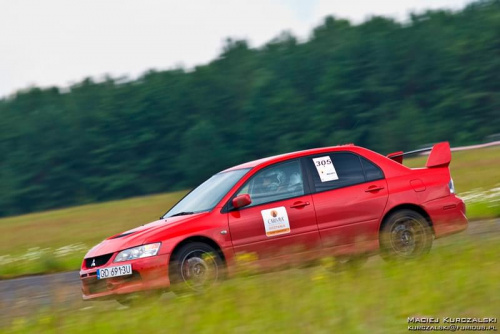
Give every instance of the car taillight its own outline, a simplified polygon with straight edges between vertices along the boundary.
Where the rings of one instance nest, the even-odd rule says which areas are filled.
[[[450,195],[451,194],[455,194],[455,189],[453,179],[450,179],[449,184]]]

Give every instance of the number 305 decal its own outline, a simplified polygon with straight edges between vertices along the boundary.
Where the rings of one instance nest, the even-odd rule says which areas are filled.
[[[330,164],[332,164],[332,162],[328,156],[328,159],[323,160],[319,161],[315,161],[316,167],[324,166]]]
[[[340,179],[339,178],[336,171],[331,159],[330,156],[323,156],[325,157],[320,157],[312,159],[314,163],[321,180],[321,182],[326,182],[336,180]]]

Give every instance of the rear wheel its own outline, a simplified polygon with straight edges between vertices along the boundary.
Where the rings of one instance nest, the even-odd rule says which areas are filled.
[[[428,253],[432,245],[433,239],[433,234],[428,221],[418,212],[412,210],[404,209],[393,213],[387,217],[380,232],[380,238],[381,256],[386,260],[410,259],[419,257]]]
[[[198,242],[193,242],[185,245],[177,252],[170,266],[170,272],[171,288],[174,292],[179,293],[191,291],[198,292],[204,291],[210,287],[223,277],[223,262],[218,252],[212,247],[204,243]]]

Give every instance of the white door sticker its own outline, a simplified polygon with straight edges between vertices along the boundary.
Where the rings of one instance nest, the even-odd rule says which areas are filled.
[[[261,213],[263,218],[266,234],[269,237],[284,234],[290,233],[290,227],[287,212],[285,207],[277,207],[279,208],[274,208],[266,210],[262,210]]]
[[[340,179],[339,178],[336,171],[334,166],[329,156],[323,156],[325,157],[312,158],[313,161],[320,177],[321,181],[322,182],[326,182],[336,180]]]

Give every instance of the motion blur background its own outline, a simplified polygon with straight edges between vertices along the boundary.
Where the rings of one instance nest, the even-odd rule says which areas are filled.
[[[122,6],[136,11],[137,16],[118,17],[120,3],[72,9],[67,2],[53,2],[59,10],[49,12],[41,2],[3,3],[2,32],[2,87],[4,96],[0,101],[0,216],[5,216],[107,200],[190,188],[214,173],[233,165],[261,157],[295,150],[353,142],[383,153],[414,148],[447,139],[453,146],[480,143],[500,131],[500,1],[484,0],[473,2],[441,2],[446,9],[423,10],[440,3],[427,1],[404,4],[359,2],[358,7],[339,3],[328,6],[321,0],[306,5],[299,1],[258,2],[256,7],[249,7],[249,2],[204,4],[187,2],[183,12],[181,2],[170,2],[163,13],[151,4],[128,2]],[[193,36],[207,29],[212,42],[219,33],[228,36],[217,56],[215,46]],[[95,75],[81,80],[63,75],[81,67]],[[162,31],[162,20],[175,20],[182,22],[175,31]],[[126,70],[126,59],[145,58],[142,74],[138,74],[139,62]],[[329,12],[334,15],[336,8],[351,20],[329,16],[320,20],[319,15]],[[264,26],[256,30],[254,46],[250,44],[252,26]],[[100,57],[107,61],[100,67],[88,67]],[[104,75],[106,64],[121,75]],[[187,65],[167,63],[185,57]],[[111,22],[100,31],[98,24],[107,19]],[[30,82],[36,82],[27,88],[11,91]],[[243,29],[235,23],[244,17]],[[379,12],[393,17],[370,16]],[[165,70],[146,69],[152,64]],[[227,6],[225,14],[220,14],[222,6]],[[31,67],[33,77],[24,72]]]
[[[193,294],[177,298],[169,294],[136,308],[121,309],[115,301],[82,303],[78,270],[88,249],[105,238],[157,219],[191,188],[219,170],[257,158],[295,150],[353,142],[385,154],[393,151],[417,149],[445,139],[454,147],[500,140],[500,0],[401,0],[397,1],[279,0],[175,0],[83,0],[0,0],[0,261],[0,333],[80,333],[197,332],[250,333],[297,332],[384,333],[408,332],[409,317],[500,317],[498,248],[500,237],[500,146],[454,152],[450,168],[459,196],[465,200],[470,223],[468,231],[435,241],[431,254],[418,261],[390,264],[374,256],[361,268],[336,272],[336,258],[322,258],[321,265],[253,276],[252,254],[237,254],[238,275],[204,294]],[[409,167],[424,167],[426,156],[405,160]]]

